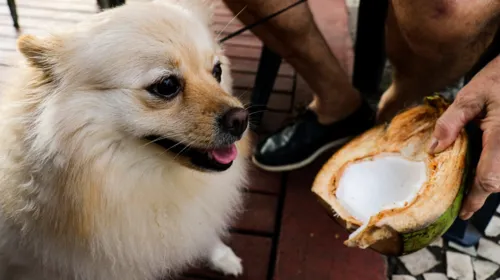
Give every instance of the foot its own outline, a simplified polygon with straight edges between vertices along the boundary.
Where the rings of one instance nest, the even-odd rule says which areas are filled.
[[[265,170],[274,172],[287,171],[302,168],[315,160],[319,155],[332,148],[339,147],[353,137],[369,129],[374,124],[374,113],[367,103],[363,102],[361,106],[352,114],[346,118],[328,125],[324,125],[318,122],[316,114],[310,110],[301,115],[295,122],[283,128],[274,134],[264,139],[258,144],[253,157],[253,162],[259,167]]]
[[[226,245],[221,241],[213,248],[209,258],[209,263],[211,268],[224,274],[225,275],[240,276],[243,272],[243,268],[241,263],[241,259],[235,254],[231,248]]]

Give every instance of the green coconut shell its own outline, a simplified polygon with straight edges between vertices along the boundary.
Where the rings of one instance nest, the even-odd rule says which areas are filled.
[[[435,157],[447,164],[454,161],[452,178],[447,179],[441,178],[441,184],[429,186],[429,194],[425,194],[426,190],[421,190],[422,194],[413,202],[403,207],[382,213],[373,219],[378,221],[364,230],[362,240],[347,240],[343,243],[350,247],[369,248],[385,255],[398,256],[405,255],[419,250],[427,246],[447,231],[458,216],[470,177],[469,167],[470,161],[469,152],[471,143],[465,130],[460,133],[456,142],[442,153],[449,156]],[[390,123],[377,126],[353,139],[345,145],[330,158],[317,175],[312,187],[312,191],[330,216],[350,233],[355,231],[363,224],[353,217],[335,201],[336,180],[348,163],[372,156],[369,150],[359,152],[359,147],[374,137],[381,141],[406,141],[413,144],[417,143],[422,137],[420,149],[428,146],[435,122],[450,104],[442,97],[437,95],[424,98],[425,103],[408,109],[396,115]],[[411,221],[405,227],[405,222],[390,220],[391,211],[398,214],[400,219],[405,220],[404,213],[423,213],[420,222]],[[438,210],[433,207],[425,207],[425,200],[432,199],[432,195],[441,192],[445,206]],[[429,164],[433,164],[434,155],[429,155]],[[402,149],[394,148],[391,152],[401,152]],[[372,149],[378,149],[379,144],[374,144]],[[383,223],[384,219],[388,219],[387,224]],[[391,133],[391,126],[398,126],[394,128]],[[415,207],[421,207],[417,212]],[[428,182],[433,182],[431,177]],[[440,190],[442,184],[444,189]]]

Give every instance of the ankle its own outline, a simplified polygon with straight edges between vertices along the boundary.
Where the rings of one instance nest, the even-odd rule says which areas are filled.
[[[315,113],[318,119],[318,122],[324,125],[328,125],[346,118],[352,114],[361,107],[362,103],[362,99],[360,97],[349,102],[344,102],[335,106],[325,106],[320,103],[314,101],[309,105],[309,109]]]
[[[328,114],[323,114],[319,112],[313,110],[313,112],[315,112],[317,116],[318,122],[323,125],[329,125],[334,123],[339,120],[339,118],[331,116]]]

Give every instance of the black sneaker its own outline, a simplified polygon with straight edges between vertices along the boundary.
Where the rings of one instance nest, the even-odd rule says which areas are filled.
[[[286,126],[270,136],[262,140],[257,146],[253,156],[253,163],[264,170],[277,172],[282,171],[288,171],[301,168],[311,163],[320,155],[329,149],[341,146],[352,138],[362,133],[373,126],[375,118],[375,113],[365,101],[356,111],[346,118],[332,124],[326,125],[320,124],[315,113],[309,110],[302,114],[291,124]]]

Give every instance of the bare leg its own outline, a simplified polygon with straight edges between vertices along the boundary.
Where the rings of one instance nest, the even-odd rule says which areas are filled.
[[[319,122],[325,124],[331,123],[346,117],[355,111],[361,103],[361,96],[352,86],[347,75],[343,70],[338,61],[329,48],[315,23],[307,2],[291,9],[252,30],[268,47],[276,52],[292,65],[304,79],[315,93],[313,101],[309,106],[318,116]],[[236,15],[246,6],[245,10],[240,14],[239,19],[245,24],[251,24],[262,18],[296,2],[298,0],[223,0]]]
[[[387,121],[403,108],[421,100],[423,96],[432,94],[455,82],[467,72],[476,62],[491,42],[498,28],[499,21],[497,16],[500,11],[500,4],[496,1],[459,1],[454,4],[449,1],[440,0],[436,1],[418,0],[413,1],[393,0],[389,8],[388,16],[386,24],[386,44],[388,57],[394,67],[393,83],[383,95],[379,104],[378,121]]]

